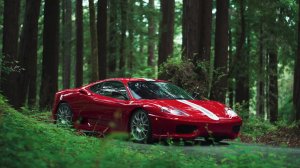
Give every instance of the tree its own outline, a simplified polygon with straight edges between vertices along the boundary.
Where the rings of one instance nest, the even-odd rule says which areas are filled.
[[[63,67],[62,65],[63,73],[63,88],[70,88],[70,84],[71,64],[71,58],[72,38],[72,1],[70,0],[63,0],[63,23],[62,21],[63,29]]]
[[[300,119],[300,2],[298,2],[298,36],[298,41],[297,54],[295,60],[294,76],[294,80],[293,97],[293,102],[296,112],[296,121],[299,121]]]
[[[200,35],[199,20],[199,13],[200,2],[202,1],[188,0],[183,0],[183,18],[182,22],[183,32],[183,43],[182,41],[183,47],[182,45],[183,51],[183,57],[181,57],[188,60],[194,60],[194,56],[198,54],[199,54],[199,39]]]
[[[275,48],[274,48],[270,50],[269,51],[269,66],[270,70],[269,79],[269,98],[270,122],[272,123],[276,122],[278,119],[278,84],[277,67],[278,63],[277,52]]]
[[[129,36],[128,43],[129,46],[134,46],[134,29],[136,25],[135,25],[133,17],[128,17],[128,32]],[[128,55],[127,64],[128,70],[132,70],[134,65],[134,47],[129,47],[128,50]],[[128,10],[128,16],[133,16],[135,13],[135,7],[134,9],[133,5],[129,5]],[[135,0],[128,0],[128,4],[134,4]]]
[[[247,44],[248,46],[244,45],[246,44],[246,30],[245,11],[245,7],[244,0],[240,0],[238,1],[239,3],[240,27],[239,40],[238,38],[237,49],[235,59],[235,63],[231,65],[235,66],[234,70],[234,74],[236,82],[235,92],[236,94],[236,103],[242,105],[244,111],[248,113],[249,109],[249,60],[249,56],[247,52],[246,52],[249,47],[250,47],[248,43]],[[247,40],[249,40],[250,36],[248,36]]]
[[[24,22],[20,40],[19,51],[19,59],[21,66],[25,69],[18,76],[19,79],[17,88],[18,92],[17,107],[22,107],[25,103],[28,94],[28,103],[30,107],[34,106],[36,99],[36,89],[37,67],[37,44],[38,26],[38,22],[40,10],[41,0],[26,0],[26,4]]]
[[[57,91],[58,85],[58,68],[59,46],[59,0],[45,0],[44,15],[44,19],[43,42],[43,49],[42,70],[42,74],[40,92],[40,103],[39,101],[40,108],[44,108],[49,107],[52,105],[55,92]]]
[[[220,101],[221,102],[225,102],[226,93],[227,85],[227,69],[228,47],[228,18],[229,0],[217,0],[216,26],[215,39],[215,45],[214,74],[214,82],[211,95],[211,99]]]
[[[83,13],[82,0],[77,0],[76,3],[76,59],[75,84],[76,87],[80,87],[82,85],[83,81]]]
[[[122,76],[125,74],[125,70],[126,48],[126,40],[127,22],[127,7],[128,3],[127,0],[123,0],[120,2],[121,6],[121,33],[120,48],[120,52],[119,69]]]
[[[118,19],[118,5],[119,5],[118,1],[114,0],[110,0],[109,3],[109,11],[110,9],[109,16],[109,44],[108,48],[109,52],[108,63],[108,69],[110,73],[112,73],[116,71],[117,62],[116,62],[118,54],[117,45],[118,43],[119,45],[118,36],[119,38],[118,31]]]
[[[210,59],[211,36],[212,20],[212,0],[204,0],[200,1],[188,0],[183,0],[183,23],[182,21],[183,28],[183,59],[189,59],[195,63],[204,61],[208,62]]]
[[[107,62],[107,0],[99,0],[98,3],[98,10],[97,15],[98,13],[97,20],[97,27],[98,45],[98,53],[99,79],[104,79],[106,78],[107,70],[106,72]]]
[[[17,56],[18,41],[19,29],[19,17],[20,1],[18,0],[5,0],[4,3],[4,7],[3,30],[3,37],[2,56],[3,54],[2,63],[2,68],[8,68],[8,72],[6,69],[6,71],[1,70],[1,88],[3,95],[7,98],[9,103],[13,105],[15,108],[17,105],[15,99],[16,92],[15,91],[16,87],[16,83],[15,79],[16,77],[16,73],[14,67],[16,66]]]
[[[89,11],[90,17],[89,19],[90,23],[91,47],[91,55],[89,59],[89,63],[91,68],[90,80],[91,82],[95,82],[98,78],[98,52],[97,35],[96,25],[95,21],[96,21],[95,15],[95,11],[94,0],[89,0]]]
[[[148,39],[148,60],[147,62],[148,66],[154,66],[154,51],[155,47],[154,42],[154,38],[153,40],[155,33],[155,26],[153,12],[149,12],[148,19]],[[150,10],[153,11],[155,8],[154,0],[149,0],[148,5]]]
[[[264,66],[265,68],[264,59],[265,59],[264,56],[263,33],[263,27],[262,22],[260,26],[259,41],[259,52],[258,57],[259,55],[258,62],[258,74],[257,91],[257,101],[256,105],[257,111],[257,116],[260,118],[264,118],[265,113],[264,112],[264,101],[265,97],[264,95],[265,91],[264,72]]]
[[[170,0],[166,1],[165,0],[161,0],[161,7],[162,19],[160,25],[160,38],[159,43],[158,64],[159,66],[166,61],[169,56],[173,54],[173,50],[174,30],[174,16],[175,6],[175,2],[174,0]]]

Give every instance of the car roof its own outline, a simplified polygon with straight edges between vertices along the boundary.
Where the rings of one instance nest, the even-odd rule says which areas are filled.
[[[111,79],[102,80],[105,81],[120,81],[128,83],[126,82],[144,81],[158,81],[156,82],[161,81],[165,81],[163,80],[154,79],[144,78],[109,78]]]

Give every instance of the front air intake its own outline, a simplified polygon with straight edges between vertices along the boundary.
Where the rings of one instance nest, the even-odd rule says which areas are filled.
[[[176,133],[179,134],[190,134],[194,132],[196,129],[197,131],[197,127],[192,125],[180,125],[176,126]]]
[[[240,129],[240,126],[233,126],[232,132],[233,131],[235,133],[239,133]]]

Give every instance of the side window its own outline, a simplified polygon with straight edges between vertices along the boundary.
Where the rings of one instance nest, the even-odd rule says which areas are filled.
[[[101,88],[103,84],[104,83],[100,83],[96,84],[90,87],[90,90],[93,92],[97,94],[101,94]]]
[[[91,90],[92,91],[96,93],[101,95],[110,97],[123,100],[128,100],[128,97],[126,89],[123,83],[115,81],[110,81],[101,83],[95,85],[90,88]]]

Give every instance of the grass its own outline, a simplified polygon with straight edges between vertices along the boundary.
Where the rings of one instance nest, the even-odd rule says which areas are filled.
[[[258,152],[239,149],[241,152],[233,154],[225,154],[221,157],[216,157],[206,154],[191,154],[184,152],[184,147],[179,149],[170,147],[170,148],[158,145],[149,145],[139,148],[129,145],[123,141],[114,139],[110,137],[101,139],[93,137],[75,135],[74,131],[62,129],[53,124],[42,122],[23,114],[13,109],[4,100],[0,95],[0,167],[93,167],[152,167],[170,167],[174,168],[179,167],[255,167],[292,167],[287,162],[286,158],[283,153],[280,156],[271,154],[266,155]]]

